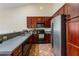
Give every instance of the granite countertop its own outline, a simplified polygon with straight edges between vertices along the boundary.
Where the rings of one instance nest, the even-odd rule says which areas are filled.
[[[0,44],[0,55],[10,55],[14,49],[18,47],[20,45],[26,40],[28,39],[28,37],[32,34],[30,33],[25,34],[27,35],[22,36],[18,36],[9,40],[5,41],[4,42]]]

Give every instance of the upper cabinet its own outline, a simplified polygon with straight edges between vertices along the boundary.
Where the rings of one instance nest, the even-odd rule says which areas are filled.
[[[45,27],[48,28],[51,26],[51,19],[49,17],[45,17]]]
[[[46,28],[50,28],[51,17],[45,17],[47,16],[41,17],[42,16],[38,17],[33,16],[35,17],[29,17],[31,16],[27,17],[27,27],[30,28],[36,28],[37,24],[39,23],[43,23],[45,27]]]
[[[32,24],[32,19],[29,17],[27,17],[28,20],[26,22],[27,27],[29,28],[33,27],[29,25]]]
[[[58,15],[64,14],[68,16],[67,17],[68,19],[66,20],[76,17],[78,17],[79,15],[79,3],[67,3],[59,9],[52,17],[54,17]]]
[[[79,3],[71,3],[67,4],[68,10],[68,14],[70,15],[70,19],[71,18],[78,16],[79,16]]]
[[[27,17],[27,21],[26,24],[27,22],[27,27],[30,28],[35,28],[36,26],[37,19],[34,17]]]

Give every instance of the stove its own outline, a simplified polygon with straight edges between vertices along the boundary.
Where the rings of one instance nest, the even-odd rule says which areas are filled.
[[[39,29],[38,31],[37,29],[38,39],[38,43],[41,43],[39,44],[44,43],[45,43],[45,30],[43,29]]]

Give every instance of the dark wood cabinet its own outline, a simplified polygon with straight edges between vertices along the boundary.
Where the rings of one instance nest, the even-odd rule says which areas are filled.
[[[50,24],[51,18],[50,20],[51,17],[44,16],[44,17],[41,16],[37,17],[33,16],[35,17],[29,17],[31,16],[27,17],[27,27],[30,28],[36,28],[37,24],[40,23],[44,23],[45,28],[50,28]]]
[[[30,43],[29,45],[29,40],[30,36],[26,41],[23,42],[22,47],[22,55],[24,56],[28,56],[32,45]]]
[[[79,56],[79,47],[76,46],[70,43],[68,43],[67,46],[67,56]]]
[[[44,23],[45,19],[44,21],[45,17],[36,17],[37,21],[37,23]]]
[[[79,3],[71,3],[67,4],[68,6],[67,5],[68,9],[68,14],[70,15],[70,19],[71,18],[78,16],[79,16]]]
[[[37,44],[39,41],[38,34],[32,34],[29,39],[29,43],[32,44]],[[45,38],[44,39],[45,43],[50,43],[51,39],[51,34],[49,33],[45,33]]]
[[[32,44],[37,44],[38,42],[38,34],[32,34],[28,39],[23,42],[20,46],[16,47],[16,48],[12,53],[11,55],[14,56],[28,56],[29,55]],[[46,43],[50,43],[51,38],[51,34],[49,33],[45,33],[45,40],[44,38],[45,42]]]
[[[29,44],[37,43],[37,38],[38,40],[37,35],[38,34],[32,34],[29,39]]]
[[[36,27],[37,19],[34,17],[27,17],[27,27],[30,28],[35,28]]]
[[[26,20],[27,27],[29,28],[33,27],[31,26],[32,22],[32,19],[29,17],[26,18],[29,20]]]
[[[16,48],[12,53],[11,55],[14,56],[28,56],[30,52],[31,46],[32,46],[33,36],[31,35],[28,39],[23,42],[20,46],[16,47]]]
[[[48,17],[49,18],[45,18],[45,28],[50,28],[51,26],[51,19]]]
[[[31,45],[26,43],[25,43],[23,47],[23,56],[28,56],[30,51]]]
[[[79,49],[79,19],[78,21],[79,18],[74,18],[76,19],[73,19],[69,21],[65,24],[67,24],[66,30],[67,28],[67,55],[73,55],[71,56],[78,55],[79,55],[79,51],[78,53]],[[71,52],[68,51],[72,50],[71,51]]]
[[[51,34],[50,33],[46,33],[45,36],[45,41],[46,43],[50,43],[51,41]]]
[[[32,39],[33,39],[32,43],[35,43],[33,44],[37,43],[38,39],[38,34],[32,34]]]
[[[53,18],[56,16],[60,14],[64,14],[67,15],[66,20],[67,20],[66,23],[66,44],[67,56],[79,56],[79,3],[67,3],[59,9],[52,17]]]
[[[33,22],[29,25],[33,27],[30,28],[36,28],[37,20],[35,17],[30,18],[32,19],[31,22]]]
[[[20,56],[21,55],[22,57],[22,45],[21,45],[15,49],[11,55],[14,56]]]

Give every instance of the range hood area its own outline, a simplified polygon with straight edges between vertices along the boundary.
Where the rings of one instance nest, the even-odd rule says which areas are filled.
[[[45,28],[45,23],[37,23],[36,28]]]

